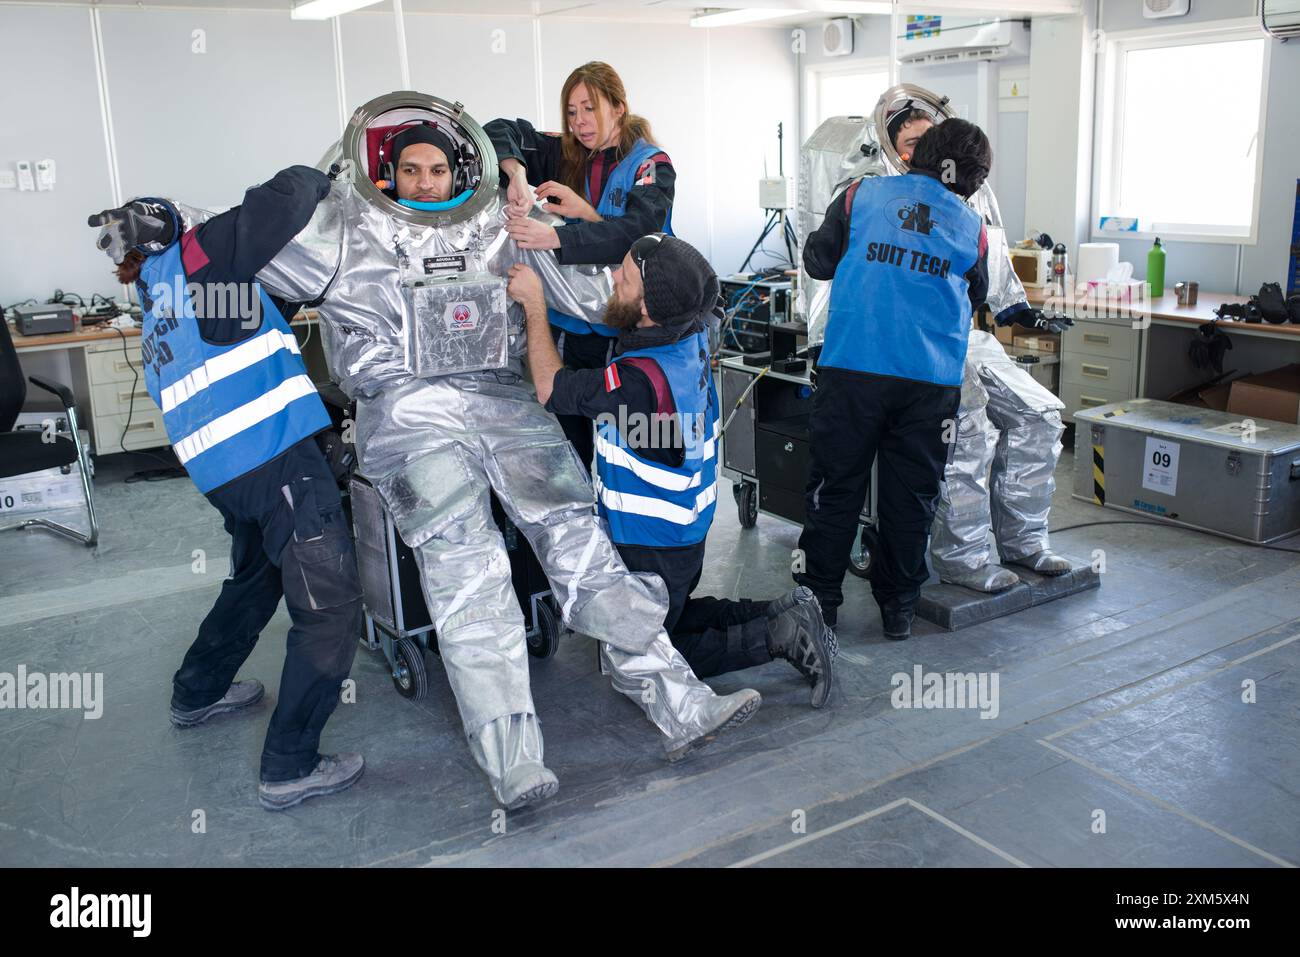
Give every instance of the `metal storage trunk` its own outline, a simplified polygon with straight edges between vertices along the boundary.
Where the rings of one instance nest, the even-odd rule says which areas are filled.
[[[1271,542],[1300,531],[1300,426],[1266,420],[1250,420],[1231,413],[1147,399],[1134,399],[1076,411],[1074,497],[1248,542]]]

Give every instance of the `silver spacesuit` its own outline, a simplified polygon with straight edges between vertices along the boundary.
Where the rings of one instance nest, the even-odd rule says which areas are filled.
[[[334,185],[309,224],[257,277],[271,294],[318,305],[331,374],[357,405],[356,440],[360,470],[379,491],[402,537],[415,553],[440,652],[473,754],[503,805],[514,806],[554,793],[555,778],[543,765],[542,737],[530,689],[523,616],[513,593],[507,550],[489,512],[491,490],[536,551],[567,626],[599,641],[601,662],[617,689],[633,699],[662,732],[671,759],[712,733],[752,715],[761,699],[753,690],[720,697],[695,677],[663,631],[667,594],[659,578],[629,574],[594,513],[592,487],[556,419],[541,407],[523,376],[524,326],[521,308],[507,299],[505,275],[513,262],[526,261],[541,272],[552,306],[596,320],[607,296],[608,278],[557,265],[553,254],[521,252],[502,228],[505,218],[491,144],[459,105],[416,93],[388,94],[359,108],[320,167],[336,170]],[[410,208],[381,193],[366,171],[367,131],[424,118],[438,122],[462,147],[478,178],[456,182],[463,201]]]
[[[1061,402],[1010,358],[993,335],[973,328],[969,335],[955,450],[946,471],[931,537],[931,560],[942,580],[984,591],[1000,591],[1020,581],[1015,572],[990,562],[988,531],[993,530],[1001,560],[1052,575],[1068,571],[1070,563],[1048,549],[1048,518],[1054,487],[1054,470],[1061,451]],[[799,236],[801,240],[819,226],[832,199],[853,180],[863,176],[897,175],[907,168],[887,137],[876,134],[885,128],[885,117],[905,104],[926,110],[940,120],[951,115],[944,99],[915,85],[903,84],[883,93],[872,116],[834,117],[821,124],[800,150]],[[995,316],[1026,301],[1023,287],[1012,269],[997,201],[987,182],[967,201],[984,219],[988,236],[989,306]],[[829,308],[830,283],[811,279],[800,266],[797,310],[806,319],[810,347],[822,343]]]

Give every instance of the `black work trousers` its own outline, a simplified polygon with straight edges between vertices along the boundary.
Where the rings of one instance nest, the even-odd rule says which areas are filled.
[[[269,723],[261,761],[261,779],[270,783],[309,775],[319,761],[318,744],[325,723],[339,703],[341,685],[350,670],[362,630],[361,592],[353,544],[347,528],[338,487],[314,438],[296,444],[271,461],[206,495],[221,514],[232,541],[230,574],[174,677],[173,706],[183,711],[203,708],[222,699],[284,597],[291,620],[277,703]]]
[[[678,548],[658,548],[615,544],[629,570],[657,574],[667,586],[670,605],[664,624],[671,641],[700,679],[763,664],[773,660],[767,649],[766,601],[720,599],[711,597],[692,597],[691,593],[698,584],[702,572],[705,543]]]
[[[883,612],[913,609],[928,575],[926,556],[930,530],[951,443],[955,438],[961,388],[829,368],[819,370],[810,427],[811,463],[806,495],[806,523],[799,539],[805,570],[794,575],[796,581],[811,588],[819,599],[828,624],[834,625],[843,599],[841,587],[868,488],[873,460],[878,464],[877,511],[880,546],[872,558],[871,582],[873,595]]]

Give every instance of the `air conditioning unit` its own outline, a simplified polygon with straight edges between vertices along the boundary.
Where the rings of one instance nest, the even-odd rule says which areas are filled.
[[[1261,0],[1260,10],[1263,29],[1272,36],[1283,39],[1300,36],[1300,0]]]
[[[1186,15],[1190,9],[1190,0],[1143,0],[1142,5],[1143,17],[1147,19],[1158,19]]]
[[[905,32],[898,45],[900,62],[920,65],[972,60],[995,60],[1028,55],[1028,30],[1024,21],[989,18],[934,16],[907,16]]]
[[[853,32],[854,22],[850,17],[830,19],[824,26],[822,37],[823,52],[827,56],[842,56],[852,54],[854,33]]]

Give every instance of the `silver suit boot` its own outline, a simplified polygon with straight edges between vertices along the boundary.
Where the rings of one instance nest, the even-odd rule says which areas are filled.
[[[1043,575],[1052,576],[1063,575],[1071,570],[1072,565],[1069,560],[1046,549],[1042,549],[1020,559],[1007,559],[1008,563],[1024,567]]]
[[[539,721],[535,714],[522,713],[503,716],[484,725],[468,739],[471,753],[488,777],[496,799],[509,811],[553,797],[558,789],[558,779],[543,763],[543,744]]]
[[[708,743],[717,733],[740,725],[754,715],[761,703],[761,694],[749,688],[723,697],[718,695],[696,677],[684,659],[671,644],[666,634],[662,634],[645,652],[638,654],[623,651],[605,642],[600,643],[601,668],[609,674],[614,688],[636,702],[666,737],[664,744],[669,761],[678,761],[691,751]]]
[[[957,566],[945,569],[941,576],[942,581],[963,586],[980,592],[993,593],[1004,591],[1019,583],[1021,579],[1015,572],[996,564],[985,564],[973,570]]]

